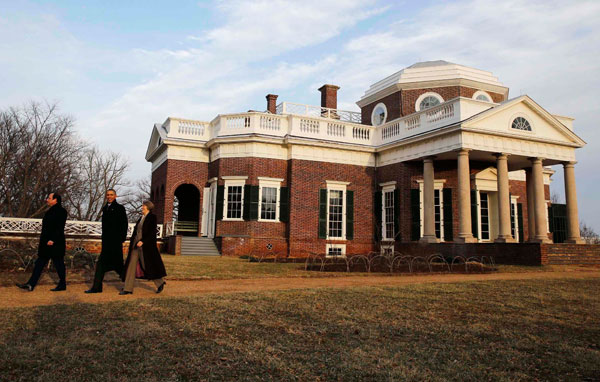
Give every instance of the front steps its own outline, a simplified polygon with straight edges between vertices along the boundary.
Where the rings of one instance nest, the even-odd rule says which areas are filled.
[[[209,238],[205,237],[201,237],[183,236],[181,240],[181,255],[196,256],[221,256],[213,240]]]

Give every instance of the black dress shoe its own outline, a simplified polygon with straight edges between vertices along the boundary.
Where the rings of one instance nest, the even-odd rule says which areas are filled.
[[[122,290],[122,291],[119,292],[119,295],[124,295],[133,294],[133,292],[127,291]]]
[[[29,284],[27,283],[16,283],[16,286],[22,289],[29,291],[33,291],[34,288]]]
[[[164,287],[166,284],[166,282],[163,282],[157,289],[156,294],[157,292],[157,294],[162,292],[164,288]]]
[[[59,285],[54,288],[53,288],[49,290],[55,292],[60,291],[64,291],[66,290],[66,286],[63,286]]]
[[[102,293],[102,290],[100,290],[92,288],[87,290],[83,293],[89,294],[96,293]]]

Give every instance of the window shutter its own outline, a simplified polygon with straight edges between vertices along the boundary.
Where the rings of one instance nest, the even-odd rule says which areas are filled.
[[[442,190],[443,194],[443,208],[444,228],[443,226],[444,232],[444,241],[453,241],[453,228],[452,193],[452,188],[445,188]]]
[[[281,187],[280,190],[280,212],[279,217],[281,222],[288,222],[289,220],[289,191],[288,187]]]
[[[419,196],[420,198],[420,193],[419,189],[410,189],[411,213],[411,241],[418,241],[420,237],[420,203]]]
[[[399,241],[401,241],[400,228],[400,191],[396,189],[395,191],[394,189],[394,240]]]
[[[524,242],[524,237],[523,228],[524,230],[523,224],[523,220],[522,203],[517,203],[517,210],[518,218],[517,216],[518,228],[519,242]]]
[[[354,191],[347,191],[346,194],[346,239],[351,241],[354,237]]]
[[[224,219],[223,218],[223,213],[224,207],[223,209],[224,199],[224,186],[220,185],[222,186],[217,186],[216,206],[215,217],[215,221]]]
[[[374,194],[374,204],[373,202],[375,215],[374,230],[374,239],[377,244],[382,238],[382,229],[383,225],[382,212],[382,192],[377,190]]]
[[[324,239],[326,238],[327,234],[327,189],[319,189],[319,218],[318,237]]]
[[[478,238],[478,222],[477,215],[478,217],[477,207],[478,209],[477,202],[477,191],[475,190],[471,190],[471,213],[472,233],[474,238]]]
[[[244,185],[243,207],[243,219],[246,221],[251,220],[250,212],[251,202],[251,185]]]
[[[250,211],[249,220],[258,220],[259,214],[259,186],[253,185],[249,187],[250,191]]]

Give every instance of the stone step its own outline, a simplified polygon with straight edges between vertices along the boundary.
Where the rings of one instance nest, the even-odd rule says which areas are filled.
[[[220,256],[220,253],[217,248],[213,240],[209,238],[205,237],[197,237],[183,236],[181,244],[181,255],[206,256]]]

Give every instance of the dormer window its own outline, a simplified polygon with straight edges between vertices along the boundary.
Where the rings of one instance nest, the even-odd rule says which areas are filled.
[[[385,123],[387,119],[387,109],[384,103],[380,103],[375,106],[372,113],[371,120],[373,126],[379,126]]]
[[[511,127],[514,129],[525,131],[532,131],[531,125],[530,124],[525,118],[521,117],[516,117],[512,122]]]
[[[438,94],[433,92],[429,92],[421,95],[417,100],[415,106],[416,111],[422,111],[440,104],[445,100]]]
[[[484,91],[479,90],[475,92],[472,98],[476,100],[487,102],[492,102],[491,96],[486,92]]]

